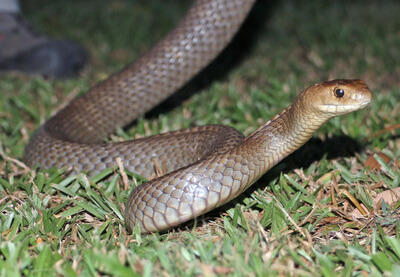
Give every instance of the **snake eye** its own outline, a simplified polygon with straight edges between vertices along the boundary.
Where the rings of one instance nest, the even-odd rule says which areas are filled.
[[[334,91],[334,95],[338,98],[340,98],[344,96],[344,90],[340,88],[335,88]]]

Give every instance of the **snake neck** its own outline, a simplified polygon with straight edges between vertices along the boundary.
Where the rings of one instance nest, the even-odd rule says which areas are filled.
[[[300,110],[300,106],[295,103],[287,108],[260,127],[250,135],[244,139],[243,143],[238,148],[238,152],[244,153],[247,149],[252,149],[252,155],[245,155],[254,161],[249,162],[258,165],[258,168],[254,168],[255,173],[254,177],[254,181],[261,177],[267,171],[278,163],[283,159],[306,143],[312,136],[314,132],[320,128],[329,118],[324,117],[311,111]]]

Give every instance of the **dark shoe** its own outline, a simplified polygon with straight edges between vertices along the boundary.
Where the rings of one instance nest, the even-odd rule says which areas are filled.
[[[0,71],[20,71],[28,73],[39,74],[47,77],[60,78],[66,78],[76,76],[87,62],[88,55],[84,48],[74,42],[65,40],[53,40],[34,31],[28,23],[20,15],[0,13]]]

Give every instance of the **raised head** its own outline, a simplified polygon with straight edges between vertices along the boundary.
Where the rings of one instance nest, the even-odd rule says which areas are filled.
[[[357,79],[351,80],[337,79],[314,85],[302,91],[297,98],[295,105],[311,113],[314,113],[318,116],[328,117],[326,119],[361,109],[368,105],[372,99],[372,94],[364,81]]]

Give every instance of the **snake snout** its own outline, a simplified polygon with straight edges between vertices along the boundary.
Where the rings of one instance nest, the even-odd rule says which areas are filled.
[[[361,89],[359,89],[355,91],[351,94],[351,98],[354,102],[355,104],[353,105],[358,106],[358,109],[361,109],[367,106],[372,100],[372,92],[365,86],[365,87]]]

